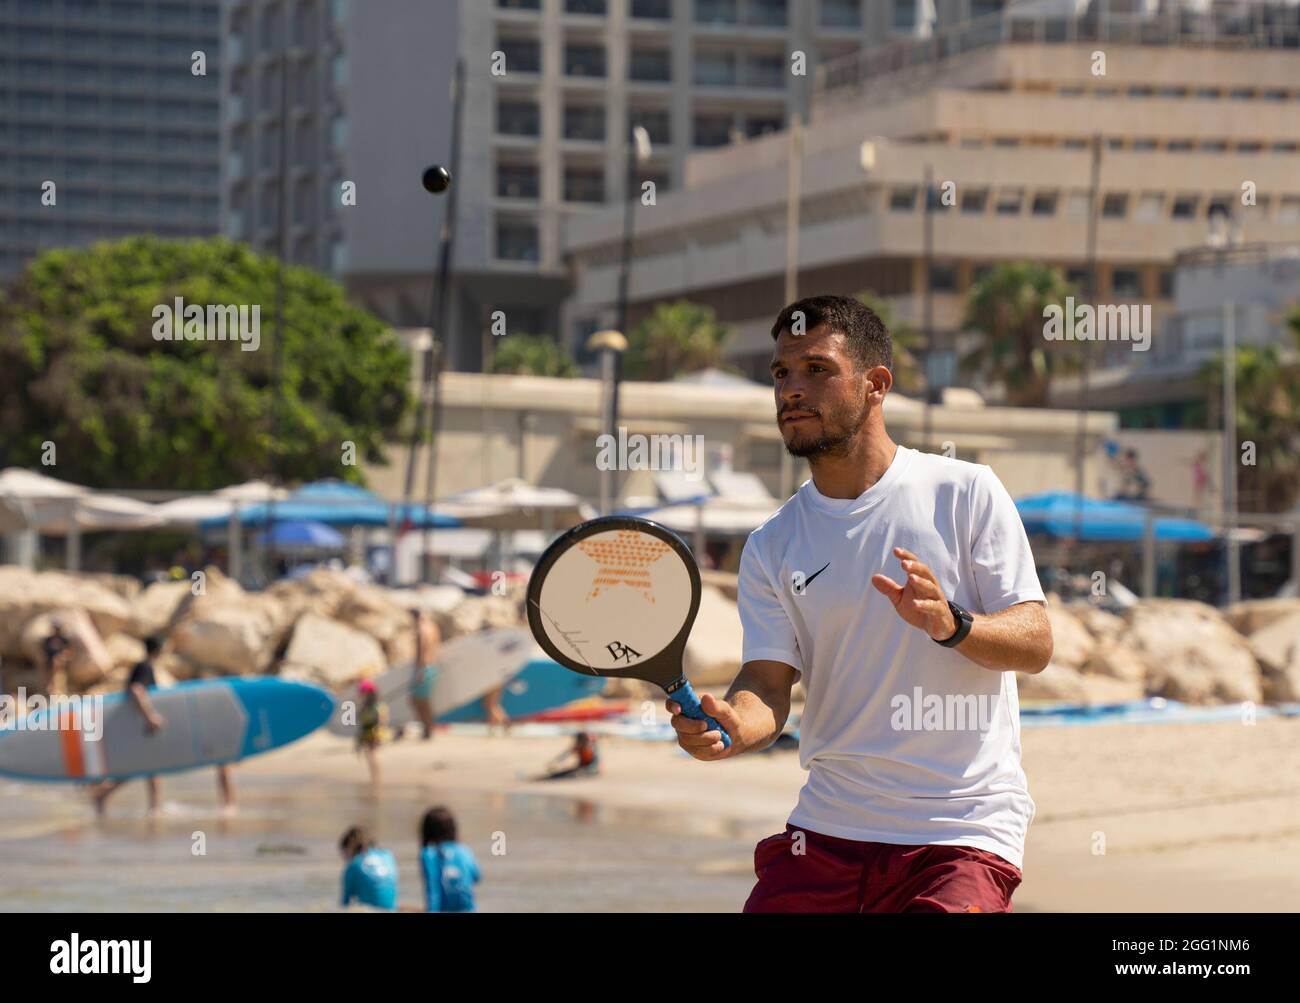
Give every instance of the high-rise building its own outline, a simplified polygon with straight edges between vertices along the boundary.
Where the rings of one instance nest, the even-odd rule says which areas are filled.
[[[817,0],[385,0],[383,5],[343,0],[226,0],[230,44],[225,143],[227,232],[268,251],[280,249],[279,191],[289,191],[284,236],[287,257],[332,273],[345,282],[353,299],[399,327],[428,325],[437,239],[447,198],[431,198],[419,186],[422,169],[450,158],[451,78],[458,57],[465,67],[464,107],[449,344],[451,366],[478,369],[490,315],[501,310],[510,331],[558,336],[560,306],[573,284],[562,253],[562,234],[570,221],[625,198],[629,133],[637,123],[648,132],[653,152],[637,168],[635,181],[653,180],[661,192],[679,187],[689,153],[780,130],[807,107],[817,66],[889,38],[924,36],[930,28],[928,0]],[[282,103],[291,122],[287,174],[278,171]],[[357,205],[343,205],[340,185],[354,182]],[[992,10],[998,3],[958,0],[958,6]]]
[[[219,224],[219,142],[220,0],[0,0],[0,279],[12,278],[31,257],[43,250],[142,233],[176,237],[215,234]]]

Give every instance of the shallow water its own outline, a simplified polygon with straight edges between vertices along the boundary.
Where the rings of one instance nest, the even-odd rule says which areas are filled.
[[[317,911],[337,908],[342,861],[336,844],[351,824],[365,825],[398,859],[402,902],[420,905],[423,901],[416,835],[421,815],[431,804],[445,803],[458,818],[461,838],[476,854],[485,878],[477,890],[480,912],[598,911],[738,911],[753,884],[752,849],[758,834],[733,826],[685,821],[668,813],[612,809],[562,794],[489,794],[439,790],[435,783],[390,788],[377,800],[362,783],[234,774],[239,807],[231,818],[220,814],[213,773],[202,771],[162,779],[163,810],[155,817],[148,816],[142,783],[114,793],[105,818],[97,821],[85,792],[71,786],[18,784],[0,779],[0,911]]]

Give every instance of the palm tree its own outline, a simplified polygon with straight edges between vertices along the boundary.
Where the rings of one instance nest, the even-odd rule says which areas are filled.
[[[1295,354],[1288,354],[1277,345],[1239,347],[1236,352],[1236,426],[1238,443],[1252,442],[1255,447],[1255,465],[1237,464],[1239,498],[1253,505],[1242,504],[1243,511],[1290,512],[1300,494],[1300,309],[1296,309],[1288,319]],[[1216,399],[1221,401],[1224,372],[1223,358],[1219,357],[1205,364],[1201,374],[1202,382],[1217,393]]]
[[[496,346],[491,358],[490,369],[492,373],[529,375],[555,377],[571,377],[577,375],[578,368],[557,343],[548,337],[520,333],[503,337],[494,342]]]
[[[683,300],[672,303],[659,303],[649,316],[632,331],[624,363],[627,377],[631,379],[662,380],[705,368],[721,366],[724,345],[730,334],[730,328],[718,322],[713,308]]]
[[[1046,406],[1052,376],[1079,371],[1083,351],[1045,339],[1045,309],[1052,305],[1062,306],[1074,290],[1057,269],[1035,262],[1009,262],[996,265],[969,289],[963,327],[981,332],[984,341],[959,361],[964,372],[1004,384],[1007,402],[1014,406]],[[1079,341],[1080,349],[1092,343]]]
[[[896,384],[901,391],[912,394],[921,392],[925,387],[925,378],[915,354],[917,350],[923,348],[924,336],[906,321],[899,318],[893,303],[873,291],[863,291],[855,297],[874,312],[880,319],[891,336],[893,348],[893,373]]]

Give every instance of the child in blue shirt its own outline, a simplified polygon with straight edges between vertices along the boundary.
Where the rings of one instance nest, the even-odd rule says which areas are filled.
[[[468,847],[456,841],[456,823],[448,808],[438,806],[429,810],[423,818],[421,836],[422,843],[421,860],[425,883],[427,910],[431,912],[472,912],[475,908],[473,885],[480,881],[481,874],[474,856]]]
[[[343,873],[342,905],[347,906],[355,899],[362,904],[385,910],[396,910],[398,901],[398,872],[396,860],[391,852],[377,847],[365,829],[353,826],[342,837],[340,848],[347,863]]]

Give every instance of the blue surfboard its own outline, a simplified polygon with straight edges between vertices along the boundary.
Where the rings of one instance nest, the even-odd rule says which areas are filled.
[[[599,677],[590,677],[579,675],[546,658],[536,658],[529,661],[521,671],[503,686],[501,707],[511,719],[522,718],[599,694],[609,680]],[[482,723],[488,720],[481,700],[476,700],[437,718],[438,723]]]
[[[307,683],[269,678],[231,678],[191,682],[150,691],[150,700],[166,723],[158,732],[147,733],[139,709],[121,692],[97,698],[72,698],[62,713],[55,708],[35,711],[21,723],[0,731],[0,774],[41,782],[82,782],[155,775],[229,763],[260,754],[301,739],[328,721],[335,703],[327,690]]]

